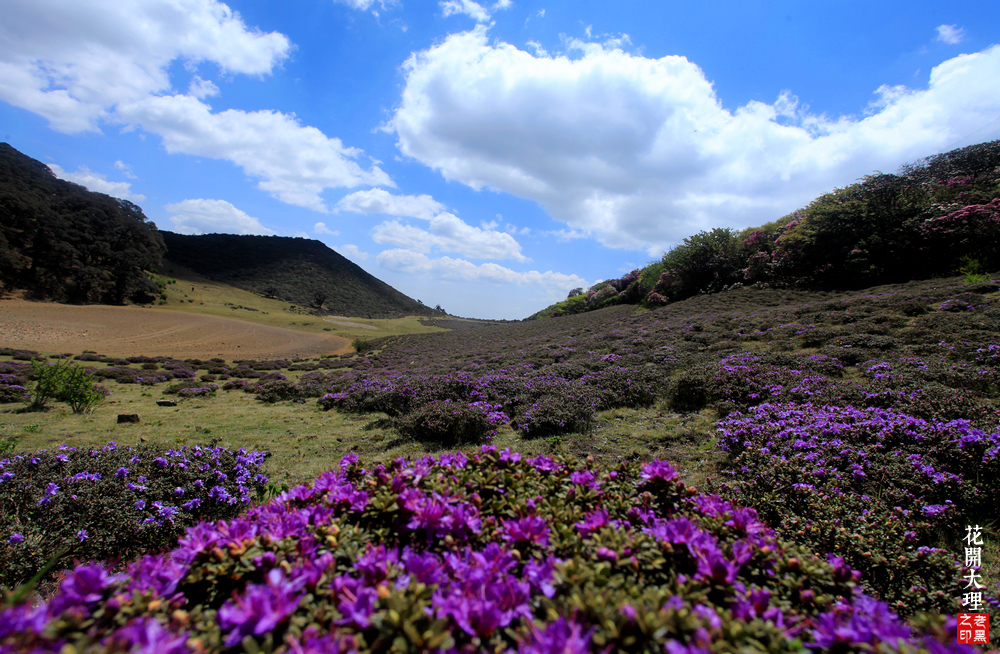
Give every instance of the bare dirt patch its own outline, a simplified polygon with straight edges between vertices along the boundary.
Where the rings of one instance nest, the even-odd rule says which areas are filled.
[[[0,346],[49,352],[79,352],[86,349],[110,356],[161,355],[183,358],[256,358],[313,357],[322,354],[339,354],[352,351],[349,340],[337,336],[314,334],[227,318],[143,307],[83,306],[13,300],[0,300]]]

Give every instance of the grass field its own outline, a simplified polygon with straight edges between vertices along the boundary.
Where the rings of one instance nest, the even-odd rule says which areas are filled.
[[[15,441],[18,453],[65,444],[84,448],[101,446],[112,440],[126,446],[144,442],[169,446],[219,444],[229,448],[244,448],[272,452],[268,467],[272,482],[293,485],[312,482],[320,472],[333,469],[344,454],[353,451],[368,461],[421,456],[446,450],[401,440],[382,414],[354,415],[335,411],[323,412],[313,400],[267,404],[240,390],[219,390],[214,397],[181,399],[163,393],[169,383],[150,387],[109,382],[104,384],[114,393],[90,414],[73,414],[66,405],[54,402],[46,412],[20,413],[21,405],[0,405],[0,440]],[[665,458],[676,461],[686,481],[699,485],[721,459],[712,437],[714,418],[711,410],[685,416],[661,406],[638,409],[619,408],[599,413],[594,427],[588,434],[571,434],[545,439],[523,439],[507,425],[500,428],[493,441],[499,448],[508,447],[526,454],[568,452],[583,457],[591,456],[607,467],[629,456],[634,459]],[[139,414],[139,424],[117,424],[117,414]],[[177,407],[159,407],[155,400],[170,398],[179,401]],[[282,372],[292,381],[303,373]],[[96,368],[108,367],[102,363],[87,363]]]

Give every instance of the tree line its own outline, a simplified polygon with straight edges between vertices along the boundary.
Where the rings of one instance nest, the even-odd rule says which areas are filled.
[[[23,288],[31,297],[76,303],[99,303],[122,304],[128,301],[139,303],[153,302],[159,291],[149,274],[161,261],[166,249],[157,228],[135,203],[88,191],[85,187],[58,179],[46,165],[21,153],[6,143],[0,143],[0,292]]]

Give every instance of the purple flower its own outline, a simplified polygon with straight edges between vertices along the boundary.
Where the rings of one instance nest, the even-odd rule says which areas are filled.
[[[132,654],[185,654],[191,651],[186,647],[187,633],[174,634],[163,628],[159,621],[151,617],[141,617],[115,633],[112,640],[117,641],[124,641],[125,647]]]
[[[367,628],[370,624],[370,619],[375,610],[375,606],[378,600],[377,591],[373,588],[366,587],[358,580],[348,576],[342,576],[334,579],[333,585],[337,596],[340,600],[337,610],[345,617],[335,622],[339,625],[354,625],[361,629]]]
[[[520,461],[522,457],[521,453],[517,452],[512,452],[509,448],[505,448],[501,453],[499,460],[499,462],[508,464],[512,465],[516,464]]]
[[[539,472],[553,472],[562,469],[564,465],[545,455],[540,455],[528,462]]]
[[[41,634],[45,628],[48,618],[45,605],[34,607],[29,602],[0,609],[0,641],[11,634]]]
[[[51,498],[57,494],[59,490],[59,486],[54,483],[49,482],[46,490],[42,498],[38,501],[38,505],[42,505],[47,504],[51,502]]]
[[[23,535],[19,533],[12,533],[10,537],[8,542],[12,545],[16,545],[22,542],[24,539]]]
[[[88,538],[88,534],[86,530],[82,529],[77,531],[76,535],[80,542],[82,542]]]
[[[673,481],[678,478],[678,472],[669,462],[661,460],[654,460],[644,466],[640,477],[646,482],[652,483]]]
[[[57,595],[50,604],[50,610],[52,614],[59,614],[72,607],[93,603],[102,599],[106,589],[122,580],[122,575],[109,575],[107,571],[102,564],[95,563],[81,566],[68,573],[61,585]]]
[[[590,470],[583,470],[579,471],[575,471],[570,474],[570,479],[573,483],[593,489],[599,489],[601,484],[600,482],[595,481],[595,476]]]
[[[411,551],[408,547],[403,550],[401,558],[404,567],[408,575],[412,576],[417,582],[427,585],[437,585],[443,583],[447,578],[444,572],[444,565],[437,556],[430,552],[419,553]]]
[[[164,555],[150,555],[140,559],[129,566],[127,576],[134,581],[129,586],[130,590],[139,591],[152,590],[161,597],[170,598],[174,594],[189,567],[169,554]]]
[[[267,576],[266,585],[249,584],[242,595],[234,594],[233,600],[227,600],[218,611],[218,619],[221,630],[229,632],[225,640],[225,647],[236,647],[247,635],[260,636],[273,630],[297,609],[301,596],[299,592],[305,580],[287,581],[281,569],[272,569]]]
[[[595,628],[585,632],[583,626],[573,621],[567,621],[565,617],[559,617],[555,622],[549,623],[543,630],[533,626],[526,640],[519,643],[518,654],[551,654],[555,652],[562,654],[587,654],[589,650],[589,644]]]
[[[116,477],[121,478],[123,478],[129,474],[129,470],[127,468],[121,467],[117,469],[116,473]]]
[[[608,514],[605,508],[600,508],[586,515],[583,521],[578,522],[574,524],[582,538],[586,538],[602,527],[608,524]]]
[[[510,542],[527,542],[544,548],[549,546],[549,535],[551,531],[543,517],[531,515],[515,520],[508,520],[503,523],[502,536],[503,540]]]

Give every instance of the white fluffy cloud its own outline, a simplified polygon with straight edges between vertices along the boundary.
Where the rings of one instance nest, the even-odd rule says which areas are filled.
[[[949,44],[958,44],[964,39],[964,29],[954,25],[943,24],[935,28],[938,34],[936,40]]]
[[[315,223],[313,231],[317,233],[335,236],[339,235],[339,231],[331,230],[327,227],[325,223],[320,222]]]
[[[1000,46],[947,60],[933,69],[926,89],[880,87],[863,116],[832,118],[807,114],[787,92],[771,104],[753,101],[732,112],[723,108],[701,68],[681,56],[648,59],[602,44],[574,44],[582,56],[537,56],[505,43],[490,43],[484,25],[471,31],[453,35],[428,50],[413,54],[403,67],[407,79],[402,98],[389,126],[396,131],[401,152],[438,170],[446,177],[479,189],[485,186],[538,202],[555,218],[578,230],[588,231],[609,246],[643,249],[655,254],[694,232],[716,226],[747,226],[774,220],[824,192],[878,169],[890,171],[904,163],[953,145],[966,134],[994,119],[1000,110],[1000,87],[990,81],[1000,78]]]
[[[189,85],[188,93],[193,96],[200,99],[216,96],[220,95],[220,89],[210,80],[205,80],[195,74]]]
[[[123,121],[160,135],[168,152],[189,154],[229,160],[238,165],[250,176],[261,178],[258,186],[283,202],[320,211],[327,210],[320,193],[327,188],[356,186],[362,184],[394,185],[390,177],[375,165],[366,171],[352,159],[362,155],[360,150],[344,146],[340,139],[327,137],[318,129],[300,124],[295,117],[275,111],[248,112],[232,109],[212,114],[210,106],[192,96],[175,95],[171,96],[154,96],[118,107],[118,114]]]
[[[378,188],[365,191],[357,191],[342,198],[334,207],[334,211],[347,211],[365,214],[380,214],[421,219],[430,222],[427,230],[395,220],[383,222],[374,228],[372,238],[376,243],[399,246],[419,253],[428,254],[435,248],[445,252],[455,252],[471,258],[528,260],[521,252],[521,245],[509,234],[495,230],[496,224],[484,224],[482,228],[471,226],[453,214],[444,211],[445,206],[428,195],[395,195]]]
[[[346,211],[367,214],[385,214],[394,216],[419,218],[428,220],[445,209],[444,205],[425,194],[415,196],[391,194],[383,189],[374,188],[366,191],[357,191],[342,198],[334,207],[334,211]]]
[[[91,191],[106,194],[110,196],[136,202],[143,202],[146,198],[143,194],[132,193],[130,183],[124,182],[115,182],[107,180],[104,175],[91,171],[86,167],[81,166],[77,171],[71,173],[66,171],[56,164],[48,164],[48,166],[57,177],[84,186]]]
[[[429,231],[395,221],[387,221],[373,228],[372,239],[377,243],[401,246],[419,253],[428,254],[434,247],[442,251],[458,253],[468,257],[483,259],[513,259],[519,261],[527,261],[526,257],[522,254],[520,245],[510,234],[489,229],[483,229],[469,225],[453,214],[445,212],[430,219]]]
[[[357,245],[351,244],[347,244],[340,246],[334,246],[331,248],[343,256],[354,261],[365,261],[370,257],[369,253],[361,251]]]
[[[405,249],[392,249],[384,251],[377,255],[376,262],[379,266],[387,270],[416,276],[429,277],[447,281],[477,282],[534,287],[552,291],[565,292],[572,288],[586,285],[586,280],[576,275],[568,275],[551,271],[541,272],[536,271],[520,272],[492,263],[477,265],[462,259],[454,259],[447,256],[433,259],[423,254]]]
[[[120,170],[127,178],[132,179],[136,179],[137,177],[132,170],[131,166],[127,164],[120,160],[116,160],[114,163],[115,170]]]
[[[498,0],[492,6],[488,8],[472,0],[440,0],[439,4],[445,17],[457,14],[463,14],[469,16],[481,24],[489,21],[493,12],[510,8],[513,4],[512,0]]]
[[[0,99],[44,116],[56,130],[68,133],[97,130],[98,119],[107,117],[115,104],[135,101],[170,88],[168,65],[178,58],[190,63],[213,62],[224,72],[257,75],[268,73],[289,54],[290,44],[285,35],[247,28],[238,13],[216,0],[119,0],[112,2],[45,0],[5,0],[0,29]]]
[[[216,84],[195,74],[185,95],[171,94],[169,66],[179,59],[189,66],[211,61],[225,74],[267,75],[287,57],[292,46],[286,36],[248,27],[237,12],[217,0],[122,0],[112,3],[89,0],[10,0],[5,3],[0,29],[0,99],[44,116],[54,129],[68,133],[98,130],[101,121],[126,124],[161,136],[168,151],[228,160],[259,181],[259,187],[284,202],[320,211],[327,209],[320,195],[327,188],[349,188],[363,184],[393,186],[391,179],[375,165],[365,169],[355,161],[364,153],[301,123],[293,115],[272,111],[226,111],[215,113],[201,99],[220,94]]]
[[[247,214],[230,203],[223,200],[199,199],[191,199],[180,202],[166,205],[166,210],[175,215],[171,216],[174,228],[178,233],[189,234],[223,233],[245,235],[276,235],[276,232],[261,225],[258,219]]]

